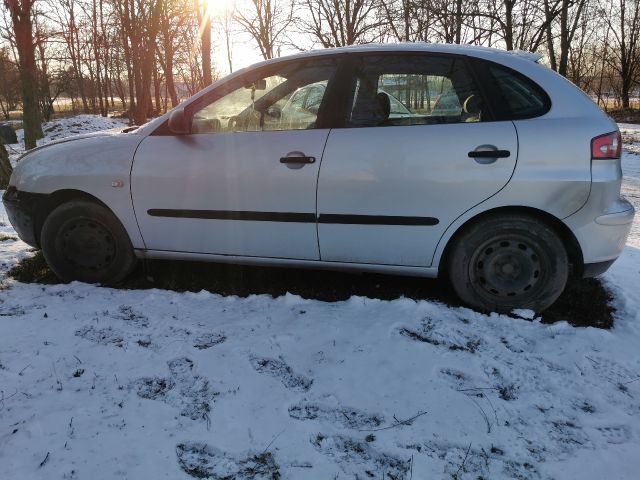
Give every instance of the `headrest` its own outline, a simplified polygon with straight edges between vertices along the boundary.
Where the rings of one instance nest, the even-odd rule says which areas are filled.
[[[390,117],[391,105],[390,99],[387,93],[383,92],[379,92],[376,97],[379,107],[380,111],[380,115],[384,119],[381,121],[385,121]]]

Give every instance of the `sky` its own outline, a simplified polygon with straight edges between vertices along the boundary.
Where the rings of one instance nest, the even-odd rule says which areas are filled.
[[[262,61],[263,58],[256,42],[249,34],[241,30],[236,23],[232,27],[234,30],[231,35],[232,41],[232,62],[234,71]],[[212,34],[214,63],[217,72],[222,76],[227,75],[229,73],[229,66],[227,58],[225,35],[220,25],[214,25]],[[214,20],[223,17],[226,11],[232,8],[235,3],[236,9],[242,9],[248,7],[249,0],[205,0],[209,2],[209,10]],[[284,46],[281,47],[280,56],[297,53],[296,48]],[[296,43],[309,43],[304,41],[301,34],[293,32],[284,32],[296,39]]]

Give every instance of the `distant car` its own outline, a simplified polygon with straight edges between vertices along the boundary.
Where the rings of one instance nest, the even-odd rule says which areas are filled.
[[[574,85],[541,64],[534,55],[468,46],[407,44],[375,45],[316,51],[264,62],[221,79],[165,115],[129,133],[106,133],[69,139],[27,152],[17,165],[3,200],[11,221],[23,241],[42,249],[49,265],[61,279],[112,284],[125,278],[139,258],[182,259],[266,265],[329,268],[448,278],[464,303],[483,310],[508,311],[517,307],[541,311],[556,301],[571,274],[589,277],[604,272],[621,253],[635,212],[621,194],[621,140],[617,125]]]
[[[434,115],[440,115],[444,116],[455,115],[460,115],[462,111],[462,106],[458,97],[455,92],[447,92],[440,95],[437,99],[434,105],[433,109],[431,113]]]
[[[267,114],[278,119],[278,129],[293,129],[308,128],[313,126],[317,118],[321,102],[325,93],[327,81],[323,81],[314,84],[302,87],[297,90],[291,95],[282,108],[278,108],[277,105],[272,106],[267,110]],[[378,92],[381,99],[384,94],[389,102],[389,118],[400,118],[413,116],[412,112],[405,107],[397,98],[379,87]]]

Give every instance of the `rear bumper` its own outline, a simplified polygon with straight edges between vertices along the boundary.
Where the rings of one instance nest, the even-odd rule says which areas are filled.
[[[624,198],[620,197],[599,215],[588,208],[565,219],[565,223],[570,227],[579,243],[582,251],[584,266],[583,276],[591,277],[604,273],[623,251],[631,228],[635,213],[633,205]]]
[[[9,187],[3,195],[2,200],[10,222],[18,235],[24,242],[34,247],[39,248],[38,240],[35,228],[38,208],[42,200],[47,195],[19,191],[14,187]]]
[[[607,261],[595,263],[585,264],[583,268],[583,278],[590,278],[595,277],[602,274],[608,270],[610,266],[614,263],[616,259],[612,259]]]

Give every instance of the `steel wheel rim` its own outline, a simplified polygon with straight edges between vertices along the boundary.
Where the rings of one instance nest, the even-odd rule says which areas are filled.
[[[470,275],[472,283],[477,286],[482,295],[495,301],[514,301],[529,295],[543,287],[547,269],[540,246],[529,238],[522,235],[511,234],[498,236],[486,242],[474,253],[470,267]]]
[[[91,271],[99,271],[109,267],[114,262],[116,254],[116,242],[109,229],[100,222],[92,219],[82,218],[76,218],[68,221],[61,227],[59,238],[59,246],[61,254],[65,259],[76,267]]]

